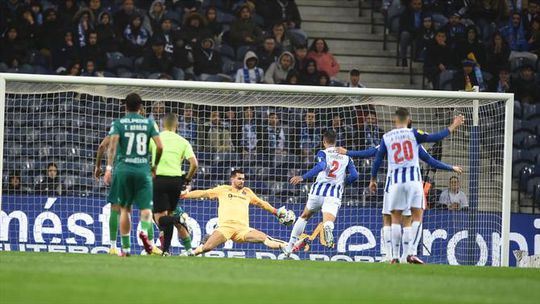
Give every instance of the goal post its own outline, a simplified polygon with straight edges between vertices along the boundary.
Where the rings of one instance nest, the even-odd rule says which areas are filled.
[[[54,250],[74,252],[101,252],[108,243],[107,223],[110,210],[105,198],[107,187],[91,178],[95,150],[112,119],[120,117],[122,109],[120,102],[128,93],[136,92],[144,99],[147,114],[152,115],[159,124],[162,112],[174,112],[183,119],[185,111],[190,111],[190,122],[181,121],[180,134],[196,135],[195,153],[202,163],[193,181],[195,188],[207,188],[227,182],[226,172],[235,166],[247,170],[247,186],[277,207],[284,205],[300,214],[309,191],[309,182],[297,188],[287,183],[289,176],[309,170],[316,151],[320,146],[320,130],[337,127],[342,133],[340,143],[351,149],[361,149],[379,142],[371,134],[392,129],[392,114],[397,106],[410,107],[415,127],[433,133],[445,127],[456,114],[465,114],[466,124],[438,146],[425,145],[446,163],[464,166],[465,172],[461,177],[461,187],[470,197],[470,207],[452,211],[439,204],[440,191],[446,188],[451,173],[429,170],[423,165],[434,185],[424,219],[423,240],[418,253],[432,263],[509,266],[513,94],[462,92],[250,84],[13,74],[0,74],[0,150],[3,176],[0,201],[0,250]],[[353,159],[360,172],[360,180],[346,190],[336,224],[336,249],[322,247],[316,234],[309,252],[298,253],[298,259],[373,261],[379,260],[382,192],[371,194],[366,189],[371,160]],[[194,246],[215,228],[217,211],[215,202],[181,201],[192,218]],[[216,249],[215,256],[241,256],[261,258],[280,258],[280,253],[258,246],[227,243],[224,249]],[[251,225],[277,238],[288,239],[291,227],[279,226],[272,217],[251,206]],[[44,186],[48,178],[44,168],[49,162],[58,165],[59,188],[50,189]],[[309,234],[316,230],[320,216],[314,216],[305,231]],[[16,187],[10,185],[12,174],[19,174],[20,185]],[[173,250],[182,249],[177,241]]]

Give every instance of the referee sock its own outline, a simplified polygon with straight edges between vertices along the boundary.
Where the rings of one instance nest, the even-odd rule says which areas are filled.
[[[161,216],[159,220],[159,224],[160,228],[164,233],[164,243],[162,244],[162,248],[163,252],[168,252],[171,244],[172,237],[174,230],[174,225],[176,221],[175,217],[171,216]]]
[[[130,239],[130,234],[126,234],[128,235],[122,235],[121,238],[122,251],[128,253],[130,253],[130,246],[131,248]]]
[[[299,217],[295,223],[292,230],[291,235],[289,242],[287,246],[287,252],[291,252],[294,245],[298,240],[300,235],[304,232],[307,222],[304,218]]]
[[[116,248],[117,237],[118,231],[120,212],[117,210],[111,210],[109,220],[109,232],[110,238],[111,248]]]
[[[391,227],[391,235],[392,255],[392,259],[399,259],[399,256],[401,244],[401,225],[399,224],[392,224]]]
[[[404,227],[403,230],[402,243],[403,249],[403,253],[401,258],[402,260],[406,260],[406,258],[409,254],[410,246],[412,245],[411,240],[411,232],[412,228],[410,227]]]
[[[412,226],[411,236],[412,240],[411,245],[409,251],[409,255],[415,255],[415,257],[418,253],[418,248],[421,237],[422,223],[418,221],[413,221],[412,224],[411,228]]]

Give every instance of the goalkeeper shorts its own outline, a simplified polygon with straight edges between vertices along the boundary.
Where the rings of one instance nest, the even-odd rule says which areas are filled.
[[[228,226],[221,226],[216,229],[216,231],[219,231],[227,240],[231,240],[235,242],[240,243],[246,242],[246,238],[248,233],[254,230],[255,229],[245,226],[241,226],[232,225]]]

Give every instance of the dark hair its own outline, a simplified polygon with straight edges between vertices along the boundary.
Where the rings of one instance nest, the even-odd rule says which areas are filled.
[[[140,96],[138,94],[134,93],[129,93],[131,94],[128,94],[125,100],[125,103],[127,111],[132,112],[137,112],[140,108],[142,104],[142,100]]]
[[[316,51],[316,42],[320,40],[323,41],[324,45],[323,52],[326,53],[330,50],[329,49],[327,42],[322,38],[316,38],[312,43],[309,49],[309,51],[317,52]]]
[[[324,141],[325,141],[330,144],[334,144],[336,143],[337,135],[335,131],[331,129],[329,129],[324,132],[323,137]]]
[[[243,170],[241,169],[233,169],[231,172],[231,178],[236,176],[238,174],[244,174]]]
[[[455,175],[454,175],[450,177],[449,181],[452,181],[450,180],[456,179],[459,183],[459,177]]]
[[[358,76],[360,75],[360,71],[357,69],[352,69],[350,72],[350,76]]]
[[[402,121],[406,121],[409,118],[410,114],[407,108],[400,107],[395,111],[395,115],[399,118],[398,119]]]

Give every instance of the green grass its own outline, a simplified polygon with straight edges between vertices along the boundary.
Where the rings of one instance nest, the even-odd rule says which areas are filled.
[[[426,265],[390,265],[384,264],[236,259],[194,258],[134,256],[128,258],[100,255],[5,252],[0,252],[0,303],[219,303],[407,303],[540,303],[540,270],[529,269]]]

